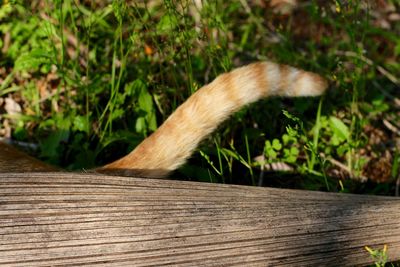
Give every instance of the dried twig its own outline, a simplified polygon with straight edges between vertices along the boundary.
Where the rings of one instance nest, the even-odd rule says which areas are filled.
[[[265,167],[264,169],[265,164],[261,164],[260,169],[261,170],[260,173],[258,182],[258,186],[263,186],[264,181]],[[265,162],[265,158],[264,154],[260,156],[259,157],[261,161],[262,159],[262,162]]]
[[[324,158],[334,165],[338,167],[343,170],[349,174],[350,178],[356,178],[354,177],[361,178],[362,181],[366,181],[369,179],[365,176],[361,175],[358,176],[353,173],[347,166],[335,159],[331,157]],[[321,155],[322,158],[325,155]]]
[[[399,129],[387,120],[385,119],[383,119],[383,123],[386,127],[387,128],[391,131],[395,133],[400,136],[400,129]]]
[[[400,81],[396,76],[392,74],[387,70],[381,66],[376,64],[370,59],[364,56],[351,51],[336,51],[335,54],[342,56],[352,57],[357,58],[363,61],[369,65],[372,66],[376,66],[376,69],[383,75],[395,84],[398,85],[400,85]]]

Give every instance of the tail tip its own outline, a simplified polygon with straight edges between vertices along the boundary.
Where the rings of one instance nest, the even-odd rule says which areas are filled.
[[[317,96],[321,95],[325,92],[328,87],[328,83],[326,79],[317,74],[310,72],[306,72],[305,71],[306,75],[301,75],[301,77],[296,85],[296,96]]]

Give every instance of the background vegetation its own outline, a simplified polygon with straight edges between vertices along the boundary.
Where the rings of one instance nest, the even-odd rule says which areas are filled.
[[[0,136],[26,149],[42,160],[70,170],[80,170],[103,164],[126,154],[161,124],[173,110],[199,88],[223,72],[244,64],[260,60],[270,60],[316,72],[330,80],[330,91],[324,97],[316,99],[268,99],[243,109],[232,117],[204,142],[186,165],[173,174],[174,178],[227,183],[261,185],[319,190],[399,195],[400,133],[399,63],[400,47],[400,4],[397,0],[363,1],[287,1],[280,0],[190,1],[155,0],[141,1],[92,1],[76,0],[54,1],[10,1],[2,1],[0,11]]]

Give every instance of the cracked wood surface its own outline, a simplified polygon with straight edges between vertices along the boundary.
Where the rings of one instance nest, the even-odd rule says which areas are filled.
[[[108,176],[103,175],[56,172],[58,173],[0,173],[0,265],[17,266],[93,265],[98,266],[159,266],[163,265],[186,266],[350,266],[370,264],[372,261],[364,246],[380,249],[387,243],[390,260],[400,260],[400,199],[396,198],[240,186]]]

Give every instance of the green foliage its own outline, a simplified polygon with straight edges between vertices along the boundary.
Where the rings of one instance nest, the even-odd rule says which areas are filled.
[[[338,144],[347,140],[350,138],[350,134],[349,129],[341,120],[333,116],[330,116],[329,119],[329,126],[332,130],[333,131],[332,140],[333,144]]]
[[[173,31],[178,28],[179,22],[178,24],[178,19],[170,14],[164,14],[166,15],[162,16],[156,27],[157,31],[163,34],[168,34],[168,32]]]
[[[296,163],[297,159],[300,154],[300,149],[295,146],[297,143],[297,138],[288,134],[282,134],[282,142],[278,139],[273,139],[271,144],[270,140],[266,140],[264,148],[264,153],[267,159],[267,163],[279,162]]]
[[[145,82],[144,84],[141,80],[137,80],[127,86],[131,86],[138,100],[136,112],[143,115],[136,120],[135,130],[139,132],[147,133],[147,131],[155,131],[157,128],[155,109],[153,99],[148,91]]]
[[[46,50],[39,48],[30,51],[19,56],[16,60],[14,66],[14,70],[17,71],[38,71],[40,66],[41,67],[46,69],[50,69],[50,66],[56,62],[52,61],[53,57],[54,56],[46,51]]]
[[[384,245],[384,248],[381,250],[376,250],[371,248],[367,246],[365,246],[365,248],[372,258],[374,259],[376,267],[385,267],[388,261],[387,246],[388,245]],[[392,263],[391,266],[394,266]]]
[[[219,74],[251,61],[270,60],[292,65],[325,75],[330,81],[331,91],[323,99],[266,100],[239,111],[214,134],[202,144],[199,150],[176,176],[203,181],[257,184],[261,164],[253,159],[262,154],[267,163],[285,162],[309,181],[298,186],[313,189],[351,191],[358,186],[347,178],[365,175],[364,169],[383,153],[373,145],[365,151],[370,137],[365,131],[366,126],[380,128],[384,118],[395,124],[399,119],[394,102],[398,92],[400,65],[397,59],[400,54],[399,24],[382,29],[371,14],[372,7],[358,1],[317,3],[313,1],[284,16],[278,14],[271,8],[254,3],[249,7],[246,1],[220,1],[202,2],[201,8],[190,1],[162,1],[128,2],[120,0],[83,2],[67,0],[61,1],[29,1],[4,1],[0,6],[0,61],[5,70],[1,71],[0,98],[15,98],[23,108],[23,115],[0,114],[0,123],[10,122],[14,139],[40,144],[40,157],[48,162],[72,169],[80,169],[102,164],[127,153],[161,124],[171,112],[204,84],[209,82]],[[392,152],[392,175],[398,174],[398,152]],[[345,178],[340,180],[330,175],[332,169],[341,172]],[[379,193],[391,194],[394,188],[389,186]],[[341,162],[340,168],[331,162]]]

